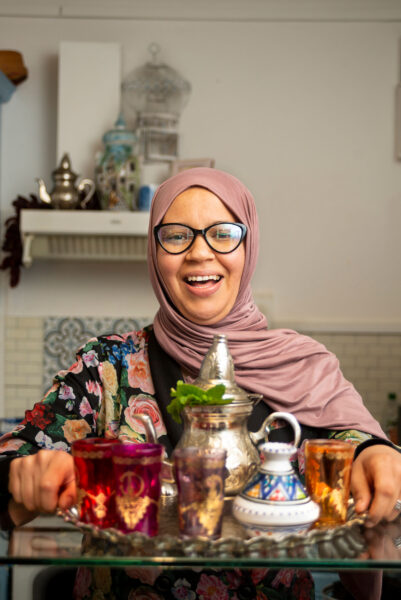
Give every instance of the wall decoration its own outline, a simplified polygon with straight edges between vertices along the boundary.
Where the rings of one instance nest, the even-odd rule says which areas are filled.
[[[135,126],[139,141],[139,151],[145,163],[150,162],[170,162],[178,157],[178,124],[180,115],[189,98],[191,86],[177,71],[159,60],[160,45],[153,43],[148,47],[152,57],[151,61],[131,72],[122,84],[123,109],[127,120],[131,119]]]
[[[102,139],[105,146],[104,152],[98,156],[97,164],[95,168],[95,175],[96,187],[100,200],[101,208],[108,210],[135,210],[137,207],[138,193],[140,181],[138,157],[134,153],[134,147],[136,143],[136,136],[134,132],[127,129],[124,117],[120,114],[113,128],[105,133]]]

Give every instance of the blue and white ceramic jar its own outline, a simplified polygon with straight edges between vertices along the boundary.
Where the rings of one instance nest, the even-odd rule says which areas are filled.
[[[139,160],[134,153],[134,147],[136,143],[136,136],[134,132],[127,129],[124,118],[120,115],[113,128],[105,133],[102,139],[105,146],[104,152],[98,157],[95,172],[96,189],[100,199],[101,208],[107,210],[136,210],[140,183]]]
[[[313,522],[318,519],[320,508],[309,496],[290,463],[290,459],[297,451],[296,445],[276,442],[266,442],[259,447],[264,459],[258,471],[246,485],[242,491],[233,501],[233,515],[245,528],[248,534],[252,536],[261,535],[280,535],[296,532],[307,531]],[[286,418],[286,413],[277,413],[278,418],[288,420],[294,429],[294,420],[298,428],[294,431],[297,444],[299,439],[299,425],[291,414]]]

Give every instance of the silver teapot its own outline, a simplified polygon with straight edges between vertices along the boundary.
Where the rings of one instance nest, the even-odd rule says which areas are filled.
[[[263,422],[257,432],[248,431],[247,421],[256,403],[262,399],[262,394],[249,394],[235,383],[233,360],[229,351],[226,335],[222,334],[214,335],[213,342],[202,363],[199,376],[193,383],[205,390],[218,384],[225,384],[225,390],[223,398],[234,398],[230,404],[220,405],[195,405],[184,408],[184,430],[177,447],[185,447],[189,446],[223,448],[227,450],[225,489],[225,496],[235,496],[240,492],[246,483],[258,469],[261,461],[257,445],[261,440],[267,440],[271,422],[282,417],[283,413],[271,413]]]
[[[68,153],[64,153],[58,167],[52,173],[52,177],[54,182],[54,186],[50,194],[47,190],[43,179],[37,177],[36,181],[39,187],[39,197],[42,202],[58,209],[73,209],[77,207],[85,208],[88,203],[93,196],[95,191],[95,183],[90,179],[82,179],[76,184],[77,175],[72,171],[70,159]]]
[[[214,336],[213,342],[202,363],[199,376],[193,383],[206,390],[218,384],[225,384],[224,398],[234,399],[230,404],[216,405],[197,405],[185,407],[183,413],[184,431],[176,447],[221,448],[227,449],[225,489],[225,496],[234,496],[240,493],[244,486],[258,469],[261,461],[257,445],[261,440],[267,441],[270,423],[277,419],[284,419],[290,422],[296,429],[294,444],[298,445],[300,437],[299,425],[292,414],[277,412],[271,413],[263,422],[257,432],[249,432],[247,425],[248,419],[256,403],[262,399],[261,394],[249,394],[235,383],[233,362],[225,335],[221,334]],[[165,482],[169,482],[172,487],[163,493],[174,494],[174,483],[168,461],[164,461]],[[147,441],[156,441],[156,436],[151,418],[148,418],[145,425]]]

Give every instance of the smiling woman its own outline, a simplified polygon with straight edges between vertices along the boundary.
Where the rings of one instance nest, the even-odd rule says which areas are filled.
[[[302,438],[339,438],[353,441],[358,445],[352,471],[351,487],[357,512],[368,510],[371,522],[394,519],[399,513],[401,493],[401,458],[367,410],[355,388],[342,375],[336,357],[315,340],[291,330],[269,330],[265,317],[255,305],[250,284],[258,256],[259,232],[255,203],[249,190],[235,177],[216,169],[197,168],[184,171],[165,181],[155,193],[150,213],[148,243],[148,265],[151,282],[160,306],[152,325],[141,330],[92,338],[77,352],[77,362],[68,370],[59,373],[45,398],[29,411],[22,422],[0,440],[2,463],[9,461],[9,476],[0,481],[3,503],[14,523],[26,522],[38,514],[67,508],[78,501],[73,461],[68,451],[73,438],[100,437],[143,442],[143,425],[135,417],[139,412],[152,418],[159,441],[170,455],[182,434],[182,426],[173,420],[167,409],[170,402],[170,390],[180,379],[190,384],[199,374],[200,366],[216,334],[225,333],[234,363],[236,382],[248,392],[261,394],[264,398],[254,409],[248,423],[254,432],[272,410],[291,412],[301,424]],[[301,570],[276,572],[272,569],[241,571],[174,571],[155,572],[150,581],[148,573],[137,572],[132,578],[123,570],[107,570],[108,585],[106,590],[89,570],[81,569],[75,598],[138,598],[139,593],[155,599],[202,598],[209,589],[210,597],[239,598],[245,588],[250,598],[313,599],[311,576]],[[271,441],[286,441],[286,428],[270,431]]]
[[[237,297],[244,264],[245,255],[244,248],[237,236],[235,240],[236,247],[223,253],[212,248],[206,237],[197,235],[193,237],[189,245],[178,253],[172,253],[167,249],[171,245],[164,241],[163,246],[158,236],[159,245],[157,249],[157,264],[160,277],[164,284],[174,305],[184,317],[198,324],[210,325],[223,319],[230,311]],[[235,217],[217,196],[206,189],[198,187],[191,187],[176,197],[164,216],[163,225],[170,223],[183,223],[192,228],[200,227],[211,231],[210,227],[218,223],[229,223],[235,221]],[[223,247],[227,242],[223,240]]]

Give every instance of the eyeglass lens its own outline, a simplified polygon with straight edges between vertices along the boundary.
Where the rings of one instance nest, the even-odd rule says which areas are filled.
[[[234,223],[220,223],[207,228],[203,235],[210,247],[218,252],[223,253],[233,252],[240,243],[243,237],[243,231],[239,225]],[[188,226],[177,224],[166,224],[161,226],[158,232],[158,237],[162,246],[167,252],[174,253],[179,253],[184,251],[192,244],[195,234],[193,230]]]

